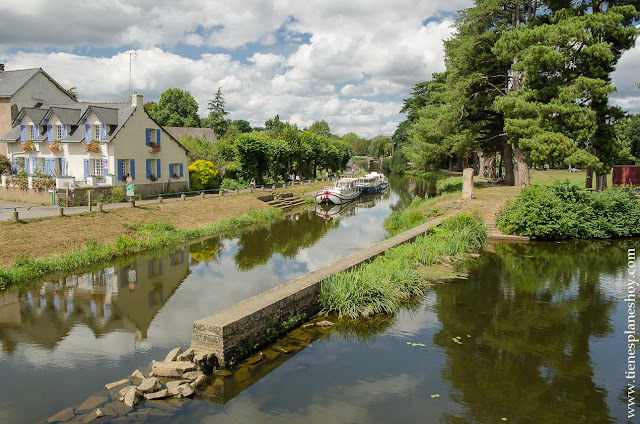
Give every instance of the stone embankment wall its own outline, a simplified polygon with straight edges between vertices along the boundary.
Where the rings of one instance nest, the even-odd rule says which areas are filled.
[[[369,261],[392,247],[411,241],[432,227],[440,224],[442,218],[438,218],[404,233],[388,239],[324,267],[288,282],[195,322],[193,326],[191,347],[214,353],[217,357],[220,367],[227,367],[247,356],[263,345],[270,342],[320,311],[319,294],[320,282],[335,273],[348,270]]]

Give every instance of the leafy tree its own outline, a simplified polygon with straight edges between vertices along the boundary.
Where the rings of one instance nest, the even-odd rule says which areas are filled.
[[[189,151],[188,155],[189,161],[193,163],[198,160],[210,161],[214,161],[217,159],[216,144],[212,143],[205,137],[195,137],[190,135],[186,135],[178,141]]]
[[[252,131],[252,129],[249,122],[245,120],[233,120],[232,123],[241,133],[247,133]]]
[[[76,87],[72,87],[70,88],[65,90],[67,93],[73,100],[78,101],[78,94],[77,89]]]
[[[309,131],[311,131],[317,134],[322,136],[329,137],[331,136],[331,133],[330,128],[327,122],[323,120],[314,122],[309,128]]]
[[[640,114],[636,114],[631,116],[625,123],[623,127],[623,136],[625,141],[629,146],[630,154],[633,155],[637,163],[640,161]]]
[[[162,93],[158,104],[153,107],[149,115],[161,125],[167,126],[186,127],[200,127],[200,119],[197,113],[198,109],[198,104],[188,91],[177,88],[169,88]]]
[[[376,157],[390,154],[392,152],[393,144],[391,137],[387,136],[376,136],[370,141],[369,152],[370,156]]]
[[[191,187],[195,190],[201,190],[213,188],[217,176],[219,172],[212,162],[203,160],[197,160],[188,167],[189,173],[189,177],[191,181]]]
[[[369,149],[370,141],[365,139],[360,138],[357,134],[352,132],[344,134],[343,138],[341,139],[349,144],[354,155],[363,156],[369,154]]]
[[[143,104],[143,107],[146,112],[150,114],[155,106],[157,106],[157,103],[152,101],[151,102],[147,102]]]
[[[240,134],[236,139],[235,146],[237,152],[236,156],[240,167],[239,174],[241,178],[247,181],[255,177],[257,184],[263,184],[265,174],[269,171],[270,164],[271,144],[271,140],[266,134],[257,132]]]
[[[285,127],[285,123],[281,121],[278,114],[273,118],[266,121],[265,122],[265,130],[272,133],[277,136],[284,128]]]

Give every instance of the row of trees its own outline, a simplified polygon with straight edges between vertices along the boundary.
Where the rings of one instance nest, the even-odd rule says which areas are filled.
[[[477,155],[481,158],[499,154],[506,169],[507,183],[529,185],[529,166],[564,161],[567,165],[587,168],[587,187],[592,187],[592,173],[596,173],[596,189],[606,186],[606,174],[615,161],[631,159],[631,148],[621,135],[621,124],[626,116],[622,110],[609,104],[609,94],[615,91],[610,77],[622,53],[634,46],[638,30],[633,26],[638,0],[621,0],[617,2],[556,0],[475,0],[475,5],[460,12],[456,24],[457,34],[445,43],[446,72],[433,74],[432,80],[417,84],[412,94],[403,104],[408,119],[398,127],[393,139],[416,165],[422,168],[437,166],[452,156],[463,159],[467,167],[470,156]]]

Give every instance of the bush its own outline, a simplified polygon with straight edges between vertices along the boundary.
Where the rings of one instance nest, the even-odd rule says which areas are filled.
[[[197,160],[188,167],[189,173],[189,177],[191,180],[191,188],[194,190],[203,190],[213,188],[216,178],[218,174],[218,170],[211,161]]]
[[[126,191],[124,186],[116,186],[112,188],[111,188],[108,194],[106,194],[104,199],[103,200],[103,201],[108,202],[118,202],[122,201],[126,199]]]
[[[222,182],[220,187],[221,189],[230,190],[242,189],[244,186],[239,181],[232,179],[225,178]]]
[[[504,233],[528,236],[537,239],[554,240],[572,238],[595,238],[628,237],[640,234],[640,207],[632,192],[617,188],[608,189],[601,192],[596,192],[581,188],[567,181],[563,182],[556,182],[551,186],[527,186],[514,201],[509,202],[497,221],[498,226]]]
[[[0,156],[0,174],[7,174],[11,172],[12,166],[11,162],[8,158],[7,156],[1,155]]]

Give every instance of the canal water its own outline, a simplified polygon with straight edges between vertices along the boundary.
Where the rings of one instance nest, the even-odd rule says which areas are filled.
[[[235,239],[210,239],[153,256],[143,256],[113,263],[91,271],[47,280],[25,289],[12,289],[0,294],[0,422],[27,423],[40,421],[69,406],[78,405],[90,395],[104,389],[104,384],[126,377],[137,368],[144,368],[153,360],[160,360],[175,346],[188,347],[194,321],[367,247],[386,237],[382,223],[392,210],[403,209],[415,195],[425,197],[427,186],[423,181],[402,177],[392,178],[390,190],[378,196],[367,196],[343,208],[315,208],[292,215],[266,229],[250,231]]]
[[[627,249],[640,245],[640,239],[614,241],[510,244],[490,245],[479,258],[469,264],[468,277],[436,288],[395,315],[341,323],[330,329],[297,330],[273,347],[263,349],[263,355],[238,365],[230,375],[213,376],[198,398],[173,409],[167,418],[154,417],[152,422],[217,423],[309,422],[354,423],[411,421],[430,423],[626,423],[627,305]],[[40,283],[30,290],[9,291],[0,299],[0,422],[37,422],[68,406],[76,406],[107,383],[128,376],[134,369],[164,357],[173,346],[188,347],[193,321],[385,238],[382,222],[391,210],[404,208],[415,195],[426,196],[425,183],[404,178],[392,182],[392,189],[379,198],[371,198],[342,210],[312,210],[295,214],[265,230],[255,230],[233,240],[210,239],[155,257],[142,257],[98,270]]]

